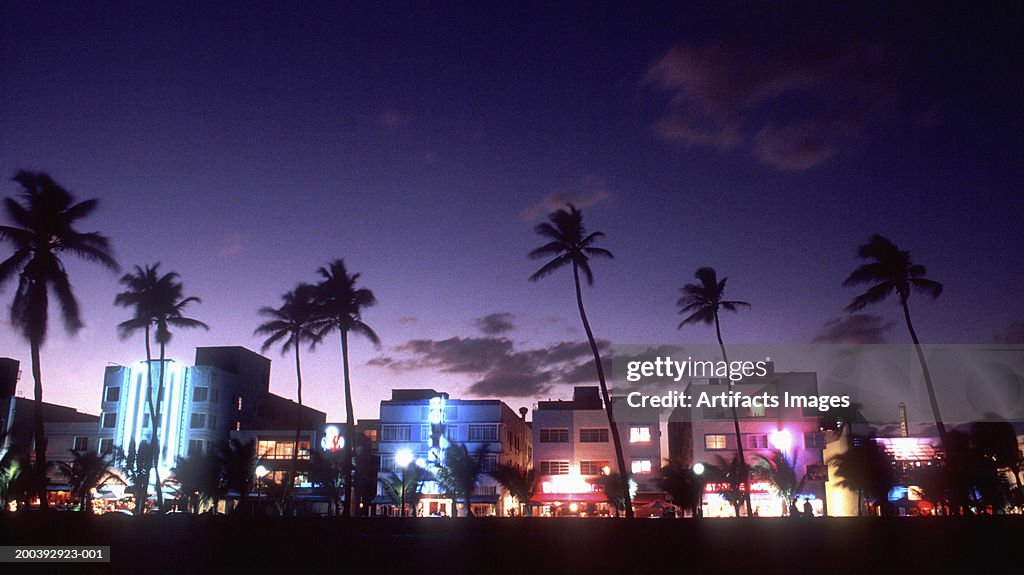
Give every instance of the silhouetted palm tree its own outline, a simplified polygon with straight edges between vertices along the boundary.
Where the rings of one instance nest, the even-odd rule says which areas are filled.
[[[529,281],[537,281],[568,265],[572,267],[576,298],[579,313],[593,354],[604,405],[615,449],[618,470],[625,470],[625,462],[620,435],[615,420],[599,350],[583,305],[580,278],[580,272],[584,275],[589,286],[593,284],[593,275],[590,265],[590,258],[614,258],[609,250],[595,246],[596,241],[605,235],[601,232],[588,233],[583,223],[581,211],[569,203],[567,209],[559,209],[548,216],[549,221],[536,225],[535,232],[550,242],[530,252],[529,258],[553,258],[530,276]],[[626,518],[633,518],[633,512],[628,489],[624,485]]]
[[[161,485],[158,464],[161,452],[160,433],[162,426],[161,411],[165,378],[166,348],[172,336],[169,328],[209,328],[204,322],[183,316],[184,309],[189,304],[202,302],[198,297],[182,297],[183,287],[176,272],[159,275],[160,262],[150,266],[135,266],[135,272],[124,275],[119,282],[128,289],[115,297],[115,305],[133,308],[133,317],[117,325],[119,335],[123,340],[140,329],[144,330],[147,361],[147,391],[146,398],[151,420],[152,469],[156,469],[156,485]],[[150,343],[151,329],[160,348],[158,385],[154,391],[152,383],[152,355]],[[162,489],[157,488],[158,506],[163,507]]]
[[[532,516],[532,498],[538,485],[536,472],[534,468],[525,469],[508,465],[501,464],[493,471],[488,472],[502,487],[524,507],[524,516]]]
[[[892,460],[881,445],[872,438],[861,438],[855,437],[845,452],[833,456],[827,463],[835,468],[835,481],[837,486],[856,492],[858,496],[858,516],[862,515],[865,498],[873,500],[884,515],[888,494],[896,482],[896,475]]]
[[[465,444],[453,443],[446,449],[443,461],[433,472],[437,481],[446,492],[452,495],[455,500],[453,507],[453,516],[457,516],[457,499],[461,498],[464,503],[467,516],[473,517],[471,504],[472,496],[478,483],[485,473],[485,459],[487,451],[487,446],[483,445],[471,453]]]
[[[336,452],[317,449],[311,451],[311,456],[309,464],[309,478],[315,490],[329,502],[329,514],[336,516],[338,512],[339,503],[344,487],[346,468],[343,451]]]
[[[690,467],[677,462],[671,462],[661,469],[658,485],[663,490],[672,498],[672,502],[684,509],[691,510],[693,517],[700,516],[701,498],[703,491],[703,482]]]
[[[60,254],[67,253],[117,271],[119,267],[112,255],[108,239],[97,232],[80,233],[75,226],[94,211],[99,203],[94,199],[76,203],[74,197],[47,174],[39,172],[18,171],[13,180],[21,186],[22,203],[12,198],[5,198],[5,210],[13,225],[0,225],[0,239],[13,243],[14,253],[0,264],[0,286],[17,275],[19,280],[11,307],[11,322],[29,342],[34,383],[34,428],[37,492],[42,508],[47,508],[45,484],[46,464],[46,442],[44,430],[43,401],[40,350],[47,336],[49,291],[53,292],[59,301],[66,331],[73,335],[83,327],[78,304]]]
[[[681,289],[682,295],[677,302],[679,313],[687,316],[680,323],[677,330],[690,323],[714,324],[718,341],[724,362],[729,363],[721,333],[719,315],[720,309],[736,313],[740,307],[750,307],[749,302],[723,299],[727,278],[718,279],[715,269],[707,267],[697,269],[695,276],[700,284],[686,284]],[[733,419],[739,469],[739,478],[742,483],[746,483],[748,473],[744,454],[741,434],[736,407],[732,406],[731,411]],[[748,491],[744,491],[743,495],[748,517],[753,515]],[[735,383],[729,378],[730,389]]]
[[[716,462],[712,464],[705,464],[705,470],[704,474],[707,481],[717,483],[724,488],[720,492],[723,498],[733,506],[736,517],[740,517],[741,508],[746,501],[749,506],[749,488],[744,490],[743,486],[748,484],[749,476],[746,463],[741,461],[737,455],[727,460],[721,456],[716,456]],[[748,510],[748,516],[752,516],[752,512]]]
[[[270,319],[256,328],[255,334],[267,336],[260,349],[264,353],[276,344],[280,344],[282,355],[294,348],[297,388],[297,403],[295,435],[290,474],[293,479],[297,472],[299,446],[301,438],[303,405],[302,394],[302,376],[300,350],[301,344],[305,342],[312,348],[318,340],[312,327],[317,312],[313,300],[315,288],[306,284],[301,284],[282,296],[283,302],[279,308],[264,307],[259,310],[260,314]],[[289,493],[295,488],[293,480],[290,484]]]
[[[786,502],[784,509],[788,509],[794,501],[795,496],[800,490],[804,483],[804,478],[798,478],[796,456],[792,462],[780,450],[775,450],[769,458],[759,454],[753,454],[754,463],[751,467],[752,475],[757,478],[768,482],[777,496]]]
[[[134,439],[130,442],[128,452],[121,451],[114,460],[119,469],[121,477],[129,487],[129,491],[134,497],[136,504],[134,513],[138,516],[143,514],[148,497],[148,491],[153,458],[149,442],[142,440],[137,447]]]
[[[343,261],[339,259],[333,261],[326,267],[319,268],[318,272],[322,278],[315,288],[316,321],[313,326],[319,339],[336,330],[340,333],[343,369],[346,415],[345,442],[344,449],[346,461],[351,461],[355,422],[352,398],[349,362],[349,332],[359,334],[371,341],[375,346],[379,346],[379,337],[362,319],[363,310],[376,304],[376,299],[371,290],[364,288],[355,288],[360,273],[349,274]],[[346,468],[344,507],[343,515],[348,518],[353,512],[353,495],[352,467],[350,463]]]
[[[858,258],[870,261],[857,268],[844,282],[844,286],[871,285],[868,290],[855,298],[847,307],[848,312],[860,311],[870,304],[881,302],[894,292],[898,295],[908,330],[913,341],[917,355],[922,367],[925,384],[940,440],[945,444],[946,429],[941,416],[928,367],[917,335],[911,320],[908,300],[913,290],[937,298],[943,290],[943,284],[925,277],[926,271],[924,266],[912,262],[909,251],[901,250],[887,238],[877,234],[871,237],[869,242],[858,247]]]
[[[620,512],[631,509],[630,489],[628,476],[623,476],[618,473],[613,471],[613,472],[601,475],[594,480],[595,485],[599,487],[605,496],[609,504],[614,510],[615,516],[618,517]]]
[[[422,497],[422,488],[424,483],[432,479],[431,474],[425,469],[414,464],[410,464],[400,475],[394,472],[389,472],[383,475],[379,480],[383,488],[381,493],[390,500],[394,506],[401,507],[400,516],[405,517],[407,508],[415,517],[415,511]]]
[[[224,491],[233,490],[239,493],[238,505],[234,508],[233,512],[245,509],[248,496],[254,485],[255,472],[258,460],[255,440],[243,441],[236,438],[231,438],[227,441],[222,441],[215,444],[215,455],[223,475]]]
[[[206,503],[212,503],[215,510],[216,502],[224,491],[222,479],[222,470],[219,459],[213,455],[202,453],[198,453],[185,457],[179,457],[175,466],[172,470],[172,481],[177,484],[178,497],[184,499],[186,510],[192,509],[194,513],[198,514]]]
[[[111,468],[113,463],[112,459],[105,455],[101,455],[94,451],[86,451],[82,452],[71,450],[73,458],[72,462],[57,461],[53,463],[59,474],[63,476],[69,485],[71,491],[78,499],[81,512],[88,514],[92,513],[91,498],[91,491],[95,488],[99,488],[109,483],[123,484],[123,480],[114,473]]]
[[[15,450],[9,449],[0,456],[0,513],[7,511],[9,500],[14,499],[10,496],[15,495],[15,488],[22,470],[23,462]],[[0,430],[0,447],[4,446],[7,435],[3,430]]]

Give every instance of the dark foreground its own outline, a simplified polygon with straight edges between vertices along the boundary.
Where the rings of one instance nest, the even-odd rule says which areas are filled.
[[[202,573],[464,573],[642,573],[652,569],[697,574],[741,571],[748,573],[982,573],[989,565],[1018,570],[1024,562],[1024,517],[949,518],[697,520],[519,519],[282,519],[239,520],[228,517],[167,516],[138,518],[123,516],[86,517],[67,513],[0,518],[0,545],[110,545],[110,564],[0,564],[0,572],[123,573],[198,575]]]

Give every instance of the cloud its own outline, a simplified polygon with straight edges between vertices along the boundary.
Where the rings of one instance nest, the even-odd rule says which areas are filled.
[[[819,166],[837,155],[844,145],[863,137],[867,128],[893,115],[902,89],[899,81],[902,59],[893,44],[877,36],[835,30],[819,25],[804,26],[800,33],[764,38],[753,32],[701,43],[680,43],[665,52],[645,73],[640,84],[661,100],[660,112],[650,128],[658,138],[689,147],[706,147],[722,151],[739,150],[749,152],[759,161],[781,171],[803,171]]]
[[[520,213],[520,217],[523,221],[532,222],[537,220],[556,210],[563,208],[570,203],[580,209],[593,206],[612,197],[612,192],[604,181],[588,175],[572,186],[565,189],[554,191],[529,208]]]
[[[569,382],[564,378],[578,368],[577,364],[588,361],[590,349],[586,342],[561,342],[542,348],[518,349],[512,340],[504,337],[454,337],[443,340],[411,340],[394,348],[397,357],[381,357],[370,360],[369,365],[400,371],[431,369],[444,373],[469,375],[473,380],[468,390],[470,394],[482,397],[534,397],[546,393],[555,385]]]
[[[244,252],[247,241],[247,237],[240,233],[233,233],[221,246],[218,251],[218,255],[225,257],[235,256]]]
[[[1024,320],[1022,320],[997,333],[994,337],[994,342],[1002,344],[1024,344]]]
[[[818,335],[812,340],[817,343],[868,344],[883,343],[887,341],[886,335],[896,325],[896,321],[870,314],[853,314],[830,320],[825,323]]]
[[[474,320],[474,323],[479,330],[486,335],[498,335],[509,332],[516,328],[513,322],[514,314],[507,312],[499,312],[490,314]]]
[[[379,119],[381,126],[389,130],[394,130],[402,127],[408,124],[411,119],[411,117],[406,113],[391,109],[385,111],[380,114]]]
[[[418,322],[418,317],[412,316],[402,316],[397,320],[400,325],[407,325]]]

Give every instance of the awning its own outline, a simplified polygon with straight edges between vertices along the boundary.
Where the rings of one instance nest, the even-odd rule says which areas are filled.
[[[564,494],[552,493],[536,493],[530,501],[534,503],[577,502],[596,503],[605,502],[608,500],[602,492],[590,492],[586,493],[568,493]]]
[[[666,492],[643,492],[641,493],[637,493],[630,501],[635,505],[643,505],[661,500],[663,503],[666,496]]]

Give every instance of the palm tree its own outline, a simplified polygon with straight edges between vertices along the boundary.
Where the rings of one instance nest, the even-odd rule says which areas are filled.
[[[422,498],[422,489],[424,483],[433,479],[429,471],[415,464],[411,464],[402,471],[401,476],[390,471],[377,480],[383,485],[382,494],[396,506],[400,507],[400,517],[406,517],[406,509],[415,510]],[[416,516],[413,510],[411,515]]]
[[[0,459],[0,512],[5,512],[8,508],[8,504],[9,500],[13,499],[12,495],[16,495],[16,489],[18,480],[21,473],[22,465],[21,459],[11,452],[7,452]]]
[[[918,358],[922,367],[925,384],[940,440],[945,446],[946,438],[946,429],[941,417],[930,374],[917,334],[912,324],[908,302],[912,290],[937,298],[943,290],[943,284],[927,278],[925,266],[913,263],[909,251],[901,250],[890,240],[875,233],[868,242],[858,247],[858,258],[870,261],[857,267],[844,282],[843,286],[871,285],[869,289],[856,297],[846,308],[849,313],[859,311],[871,304],[881,302],[894,292],[898,295],[907,327],[913,341]]]
[[[175,466],[172,470],[173,481],[177,484],[178,497],[184,500],[186,511],[192,509],[197,515],[207,503],[213,503],[213,508],[216,509],[216,502],[224,491],[222,482],[223,472],[218,458],[211,454],[198,453],[185,457],[179,457]]]
[[[143,440],[137,445],[132,439],[127,452],[121,451],[114,460],[120,470],[121,477],[129,486],[129,491],[136,501],[134,513],[138,516],[143,514],[148,497],[149,481],[153,458],[149,442]]]
[[[234,509],[233,513],[245,508],[248,497],[253,488],[258,458],[255,440],[243,441],[232,437],[228,441],[215,443],[215,455],[223,475],[224,491],[233,490],[239,493],[238,505]]]
[[[524,507],[524,516],[531,516],[531,500],[538,485],[536,472],[534,468],[525,469],[504,464],[500,464],[494,471],[488,472],[502,487]]]
[[[82,452],[71,450],[73,459],[70,463],[62,461],[53,462],[59,474],[65,478],[73,494],[78,498],[81,512],[88,514],[92,513],[90,496],[93,489],[101,487],[109,483],[124,483],[111,469],[113,462],[108,456],[101,455],[94,451],[88,451]]]
[[[75,226],[97,209],[98,200],[92,199],[76,203],[72,194],[54,181],[47,173],[18,171],[13,180],[21,186],[23,203],[11,198],[5,198],[5,210],[13,225],[0,225],[0,241],[5,240],[13,244],[14,253],[0,264],[0,286],[17,275],[19,280],[11,307],[11,322],[29,342],[34,383],[34,429],[37,487],[41,507],[47,508],[46,491],[46,444],[43,416],[43,391],[40,352],[47,335],[49,291],[53,292],[59,301],[66,331],[73,335],[83,327],[79,307],[60,254],[67,253],[117,271],[119,267],[112,255],[108,239],[97,232],[79,232]]]
[[[473,517],[471,502],[473,493],[477,485],[485,474],[486,445],[481,445],[476,451],[471,453],[465,444],[453,443],[445,451],[443,462],[433,471],[437,481],[446,492],[452,495],[454,500],[453,511],[453,517],[457,515],[457,501],[460,497],[464,501],[467,517]]]
[[[703,490],[703,483],[697,474],[690,467],[678,462],[671,462],[660,470],[661,476],[658,481],[659,487],[669,495],[674,503],[684,509],[691,510],[693,517],[699,517],[700,501]]]
[[[311,456],[309,464],[309,478],[318,493],[328,501],[330,513],[335,516],[338,514],[339,501],[344,488],[344,483],[346,471],[342,452],[334,452],[317,449],[311,451]]]
[[[896,483],[896,477],[891,458],[880,444],[870,437],[855,437],[846,451],[832,457],[827,463],[835,468],[835,481],[837,486],[854,491],[858,494],[858,516],[862,515],[865,499],[873,499],[883,512],[886,500],[889,492]]]
[[[144,330],[147,368],[147,391],[146,398],[152,424],[152,459],[151,468],[156,470],[156,485],[161,485],[158,464],[161,452],[159,433],[161,426],[161,411],[165,377],[166,347],[173,336],[169,327],[210,329],[204,322],[183,316],[184,308],[191,303],[201,303],[198,297],[182,297],[183,287],[176,272],[159,275],[160,262],[150,266],[135,266],[135,272],[124,275],[119,282],[128,289],[115,297],[115,305],[133,308],[133,317],[118,325],[119,336],[124,339],[140,329]],[[150,342],[151,331],[160,347],[158,384],[155,391],[152,384],[152,354]],[[163,490],[157,487],[158,506],[163,507]]]
[[[797,479],[796,457],[791,463],[782,451],[776,449],[769,457],[759,454],[753,454],[755,462],[752,466],[752,470],[755,477],[765,480],[771,485],[772,489],[779,498],[785,501],[787,505],[784,509],[794,502],[795,495],[799,492],[804,483],[804,478]]]
[[[748,484],[748,476],[746,463],[741,461],[737,455],[727,460],[721,456],[716,456],[716,463],[705,465],[705,476],[707,481],[718,483],[725,487],[721,492],[722,497],[734,507],[736,517],[740,516],[741,508],[746,500],[749,506],[749,489],[744,489]],[[752,517],[752,513],[748,509],[748,517]]]
[[[352,461],[353,432],[355,424],[348,354],[350,332],[361,335],[378,347],[380,343],[378,336],[362,319],[363,310],[376,304],[376,298],[370,289],[355,287],[360,273],[349,274],[343,261],[338,259],[317,270],[322,279],[316,286],[314,296],[317,317],[312,326],[319,340],[334,330],[340,333],[346,410],[345,444],[343,448],[346,461]],[[345,492],[343,514],[346,518],[353,513],[352,496],[353,492],[352,465],[346,465],[344,486]]]
[[[709,267],[702,267],[696,271],[695,276],[700,284],[685,284],[681,290],[682,295],[677,302],[679,314],[687,316],[679,323],[677,330],[690,323],[714,324],[724,363],[729,364],[720,328],[719,309],[733,312],[737,312],[740,307],[750,307],[749,302],[734,300],[724,300],[724,294],[727,278],[717,279],[716,271]],[[731,409],[737,450],[737,460],[739,467],[739,480],[743,483],[747,482],[747,472],[737,411],[734,405]],[[753,515],[748,491],[744,491],[743,495],[748,517]],[[735,385],[730,377],[729,382],[730,389]]]
[[[594,483],[598,486],[604,494],[609,504],[613,507],[617,518],[622,510],[631,510],[629,480],[627,476],[623,476],[614,471],[608,474],[603,474],[595,479]]]
[[[303,406],[302,395],[302,379],[300,349],[303,340],[307,340],[312,348],[317,342],[316,334],[312,328],[316,310],[313,299],[315,288],[307,284],[301,284],[282,296],[283,302],[279,308],[263,307],[258,313],[270,319],[256,328],[254,334],[268,336],[260,349],[264,353],[274,345],[280,343],[282,355],[294,348],[297,383],[297,403],[294,447],[292,451],[291,474],[293,479],[297,472],[299,445],[301,439]],[[292,488],[295,482],[290,482]]]
[[[544,245],[530,252],[529,258],[552,258],[528,279],[536,281],[567,265],[572,266],[578,310],[593,354],[604,405],[615,449],[618,470],[625,470],[625,462],[620,435],[614,416],[599,350],[586,314],[582,298],[580,272],[584,275],[589,286],[593,284],[593,275],[590,265],[590,258],[614,258],[608,249],[595,247],[595,242],[605,235],[601,232],[588,233],[583,223],[581,211],[570,203],[566,209],[559,209],[548,216],[549,221],[537,225],[534,232],[550,241]],[[633,518],[633,513],[628,488],[624,484],[626,518]]]

